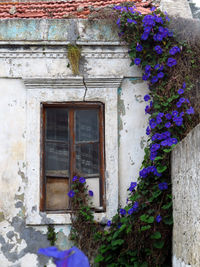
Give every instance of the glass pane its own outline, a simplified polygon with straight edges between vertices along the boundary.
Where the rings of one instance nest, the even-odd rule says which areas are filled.
[[[83,144],[79,145],[76,145],[76,171],[82,175],[93,174],[98,174],[99,172],[99,144]]]
[[[68,110],[65,108],[47,108],[46,111],[46,139],[49,140],[53,140],[68,141]]]
[[[46,142],[45,147],[45,170],[48,171],[54,171],[54,175],[57,176],[61,176],[60,175],[61,170],[63,174],[65,173],[66,175],[64,176],[68,176],[69,164],[69,152],[68,145],[64,144],[59,144],[50,142]]]
[[[76,112],[75,119],[76,117],[75,121],[76,133],[75,132],[76,137],[76,141],[98,141],[99,139],[99,131],[98,114],[98,110],[77,110]]]
[[[46,209],[49,210],[62,210],[67,209],[69,205],[68,201],[68,197],[67,194],[69,190],[69,183],[68,185],[69,180],[67,179],[57,179],[49,178],[48,180],[47,178],[46,189]]]
[[[90,198],[92,202],[92,206],[97,207],[95,208],[100,207],[100,199],[99,197],[100,193],[99,178],[89,178],[91,179],[86,179],[86,183],[88,186],[88,190],[92,190],[94,195],[92,196],[94,197],[90,197]]]

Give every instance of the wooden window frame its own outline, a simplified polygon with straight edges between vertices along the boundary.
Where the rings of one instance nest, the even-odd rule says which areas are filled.
[[[71,188],[72,179],[74,174],[75,166],[75,149],[73,149],[75,143],[74,118],[74,111],[84,109],[94,109],[94,108],[99,110],[99,146],[100,162],[99,193],[100,198],[99,200],[100,204],[100,208],[94,208],[95,212],[106,212],[105,195],[105,129],[104,123],[105,113],[104,104],[100,102],[79,102],[45,102],[41,103],[41,169],[40,174],[41,172],[40,179],[40,211],[48,213],[62,213],[71,212],[70,207],[65,210],[56,210],[52,211],[46,210],[46,185],[45,166],[44,162],[45,162],[45,111],[46,108],[69,108],[69,124],[70,146],[69,150],[70,155],[69,160],[70,158],[70,173],[69,184]]]

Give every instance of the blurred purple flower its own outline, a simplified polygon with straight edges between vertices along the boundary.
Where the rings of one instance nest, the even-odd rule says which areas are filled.
[[[139,58],[135,58],[134,63],[136,64],[134,65],[139,65],[141,61],[141,59]]]
[[[41,248],[38,250],[38,254],[40,254],[44,255],[48,257],[53,257],[54,263],[55,263],[57,267],[69,267],[67,266],[74,267],[80,266],[83,267],[90,267],[88,259],[83,252],[76,247],[72,247],[71,249],[63,251],[59,251],[56,247],[49,247],[47,248]]]
[[[75,193],[73,190],[71,190],[68,192],[68,196],[71,198],[74,197]]]
[[[162,219],[161,215],[157,215],[156,219],[156,223],[157,221],[159,223]]]
[[[86,181],[84,177],[80,177],[79,180],[80,183],[85,183]]]
[[[79,178],[76,176],[74,176],[72,180],[73,182],[77,180]]]
[[[88,192],[90,197],[91,195],[91,198],[94,194],[92,190],[89,190]]]

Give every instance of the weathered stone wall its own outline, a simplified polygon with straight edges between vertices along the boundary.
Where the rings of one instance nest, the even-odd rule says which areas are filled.
[[[141,74],[138,68],[130,65],[130,60],[127,52],[128,48],[119,42],[115,29],[105,23],[101,24],[78,20],[4,20],[0,21],[0,122],[1,128],[0,135],[1,139],[0,156],[0,266],[9,267],[20,267],[53,266],[43,256],[37,257],[37,251],[39,247],[45,247],[49,245],[46,236],[48,223],[54,224],[58,237],[56,245],[61,249],[69,248],[71,244],[67,239],[70,229],[70,214],[48,214],[39,211],[40,152],[40,103],[44,101],[101,101],[105,103],[105,123],[106,134],[105,138],[106,170],[106,193],[107,211],[95,215],[97,220],[104,223],[114,215],[120,203],[125,203],[127,195],[127,189],[131,181],[136,181],[143,156],[143,149],[146,144],[145,130],[147,123],[144,113],[145,104],[142,97],[147,93],[147,87],[141,78]],[[80,76],[74,76],[70,68],[68,68],[67,47],[68,43],[77,43],[81,48]]]
[[[172,154],[172,177],[173,199],[173,217],[174,221],[173,238],[173,267],[181,267],[185,266],[198,267],[200,266],[200,194],[200,168],[199,170],[200,162],[200,124],[192,130],[182,142],[177,145]]]

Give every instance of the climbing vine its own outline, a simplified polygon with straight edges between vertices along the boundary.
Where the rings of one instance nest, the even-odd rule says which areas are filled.
[[[178,42],[169,27],[169,19],[167,14],[153,8],[150,15],[141,15],[131,3],[123,6],[117,6],[113,9],[118,12],[117,24],[119,28],[119,36],[129,45],[129,55],[131,59],[131,65],[135,65],[141,68],[143,72],[142,80],[149,82],[149,94],[145,95],[144,99],[147,103],[145,112],[149,117],[149,124],[146,130],[148,141],[137,184],[133,181],[128,189],[129,194],[126,207],[119,209],[116,215],[108,221],[105,229],[95,226],[92,210],[85,201],[86,191],[81,180],[76,177],[69,196],[73,199],[72,236],[79,245],[84,239],[88,242],[97,242],[99,249],[95,261],[97,266],[155,267],[166,266],[171,266],[171,256],[172,206],[170,166],[170,154],[175,145],[183,138],[194,125],[191,116],[195,112],[188,97],[189,91],[192,87],[195,75],[193,74],[199,72],[199,64],[187,44],[183,42]],[[80,223],[85,230],[80,230]],[[89,229],[93,235],[88,236]],[[84,249],[85,244],[80,247]]]

